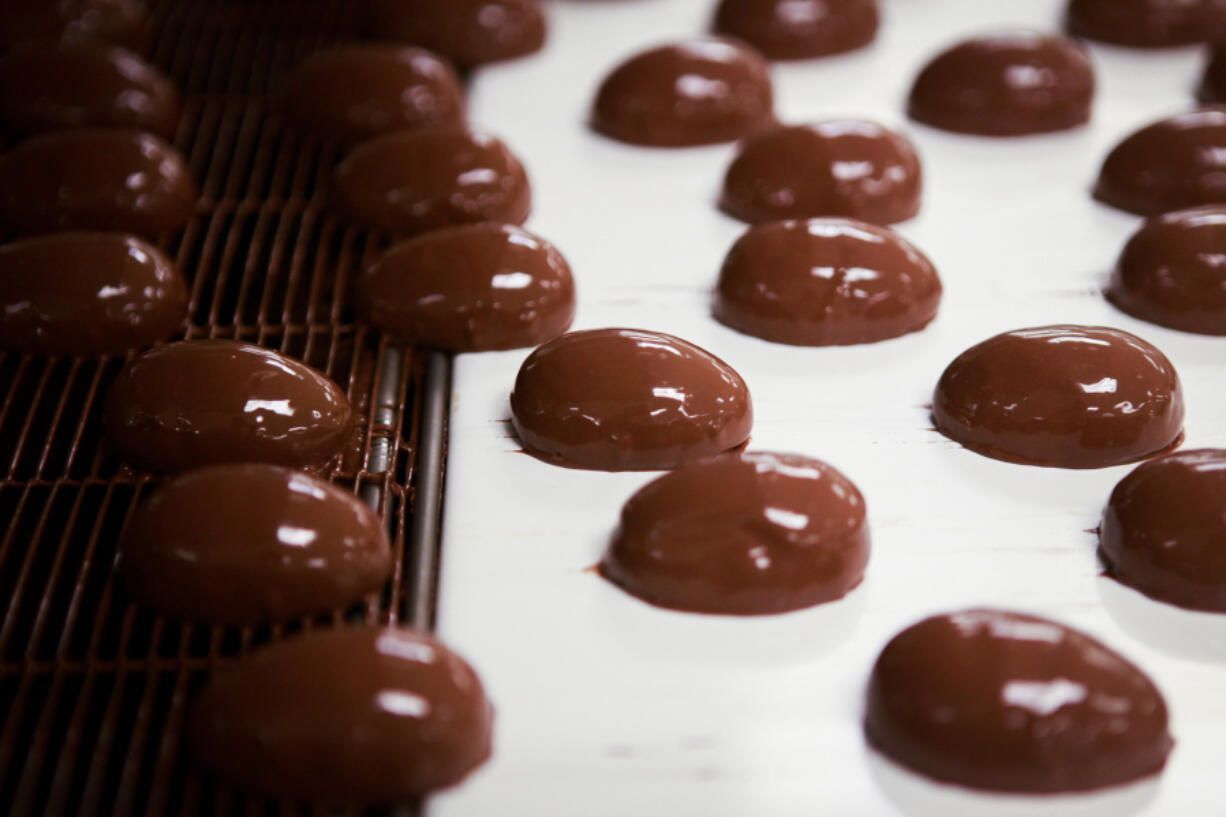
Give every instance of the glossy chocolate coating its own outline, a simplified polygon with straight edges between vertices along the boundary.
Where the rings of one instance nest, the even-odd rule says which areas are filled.
[[[1116,265],[1106,295],[1120,309],[1143,320],[1184,331],[1213,335],[1226,335],[1226,205],[1173,212],[1149,219],[1128,241]]]
[[[1158,349],[1136,336],[1112,328],[1058,325],[1002,333],[964,351],[943,373],[934,394],[933,416],[938,430],[958,443],[985,456],[1019,463],[1068,468],[1098,468],[1131,462],[1173,448],[1181,442],[1184,411],[1182,390],[1175,368]]]
[[[116,354],[149,346],[176,333],[188,315],[188,292],[186,284],[176,265],[157,248],[135,237],[114,233],[62,233],[17,241],[0,247],[0,341],[0,347],[27,352],[84,356]]]
[[[301,362],[260,346],[228,340],[190,340],[153,349],[133,359],[117,377],[105,401],[104,418],[109,438],[130,465],[151,472],[175,472],[206,465],[241,462],[264,462],[297,467],[319,466],[340,452],[353,431],[353,414],[347,398],[330,378]]]
[[[425,346],[457,352],[466,352],[535,346],[566,331],[572,321],[575,308],[574,285],[570,269],[562,255],[549,243],[517,227],[489,222],[433,231],[400,244],[383,255],[359,281],[357,305],[361,318],[382,332]]]
[[[939,54],[923,68],[912,86],[907,110],[910,118],[947,131],[988,136],[1014,136],[1065,130],[1084,125],[1090,118],[1095,86],[1094,70],[1088,54],[1080,44],[1066,37],[1026,31],[1011,31],[964,41]]]
[[[1206,65],[1202,81],[1198,91],[1198,99],[1204,103],[1226,103],[1226,47],[1217,46],[1210,50],[1211,57]]]
[[[780,126],[747,139],[727,171],[720,206],[729,214],[748,223],[839,215],[881,225],[907,220],[919,212],[922,183],[921,165],[914,149],[908,140],[872,122],[853,120],[833,120],[810,125]]]
[[[1226,449],[1203,449],[1178,452],[1143,463],[1117,484],[1104,511],[1100,532],[1100,553],[1111,577],[1153,598],[1185,608],[1226,613]]]
[[[615,68],[603,81],[597,93],[591,117],[592,128],[618,141],[647,146],[680,147],[726,142],[739,139],[773,122],[773,94],[768,64],[757,52],[735,41],[718,38],[703,38],[657,47],[638,53]]]
[[[510,400],[513,425],[528,452],[563,465],[608,471],[665,469],[725,452],[746,442],[752,427],[753,411],[748,389],[739,374],[716,356],[681,339],[666,334],[632,329],[604,329],[575,332],[556,338],[533,351],[520,368]]]
[[[531,201],[529,182],[521,163],[500,140],[492,136],[455,128],[429,128],[388,134],[360,145],[336,168],[333,181],[333,203],[342,213],[360,224],[393,233],[412,234],[459,224],[492,221],[520,224],[529,216]]]
[[[120,547],[120,567],[125,587],[140,603],[172,618],[219,624],[258,624],[343,608],[382,586],[391,572],[391,554],[386,531],[378,516],[350,493],[300,471],[274,465],[251,463],[213,466],[190,471],[166,481],[137,509]]]
[[[770,222],[750,228],[731,248],[721,270],[713,307],[715,318],[736,330],[771,341],[796,345],[844,345],[874,342],[920,330],[935,317],[942,293],[941,283],[934,267],[924,255],[890,229],[846,219]]]
[[[525,56],[540,50],[546,40],[546,24],[544,14],[537,0],[372,0],[369,4],[373,34],[378,37],[401,41],[422,47],[444,56],[463,69]]]
[[[1226,108],[1199,109],[1162,120],[1141,129],[1120,142],[1105,159],[1094,190],[1094,197],[1107,204],[1139,215],[1152,215],[1207,204],[1226,203],[1226,174],[1222,173],[1219,156],[1226,148]]]
[[[202,766],[236,785],[285,798],[327,804],[380,805],[405,803],[429,792],[458,783],[490,756],[493,712],[478,676],[464,660],[426,632],[406,629],[350,628],[311,632],[263,647],[212,678],[194,702],[188,717],[187,744],[192,756]]]
[[[32,138],[0,157],[0,222],[22,234],[78,229],[122,231],[152,237],[184,226],[194,214],[197,191],[182,156],[159,137],[134,131],[85,128],[56,131]]]
[[[7,47],[29,40],[51,38],[84,39],[115,43],[139,52],[147,46],[151,38],[152,28],[147,7],[141,0],[0,0],[0,46]]]
[[[770,60],[800,60],[847,52],[868,45],[875,37],[879,22],[877,0],[722,0],[716,11],[714,29],[720,33],[741,39],[753,46]]]
[[[112,127],[145,130],[167,138],[173,137],[180,117],[180,101],[175,87],[162,73],[133,54],[121,48],[96,42],[43,40],[22,43],[0,57],[0,120],[6,128],[17,133],[28,134],[69,127]]]
[[[427,126],[462,125],[465,118],[463,97],[456,74],[447,64],[428,51],[405,46],[355,43],[338,46],[313,54],[298,64],[287,79],[283,95],[286,114],[300,124],[346,144],[355,144],[386,132]]]
[[[869,555],[870,540],[863,497],[854,484],[832,466],[797,454],[734,453],[682,466],[648,484],[632,496],[622,510],[621,523],[601,563],[600,574],[632,594],[657,606],[693,612],[742,615],[772,614],[796,610],[839,599],[861,582]]]
[[[1226,31],[1226,5],[1219,0],[1069,0],[1065,25],[1071,34],[1093,40],[1134,48],[1161,48],[1213,41]]]
[[[884,647],[873,669],[868,689],[865,731],[868,743],[894,761],[930,778],[976,789],[1029,794],[1088,791],[1132,782],[1161,772],[1172,747],[1166,705],[1160,692],[1141,670],[1090,636],[1047,619],[997,610],[970,610],[930,617],[902,631]]]

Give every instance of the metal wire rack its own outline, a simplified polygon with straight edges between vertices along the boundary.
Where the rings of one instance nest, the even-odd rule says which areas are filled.
[[[398,349],[353,321],[349,283],[386,243],[386,238],[349,227],[327,213],[323,188],[338,148],[284,125],[275,108],[277,78],[306,53],[359,35],[357,4],[342,0],[164,0],[154,6],[157,32],[149,58],[175,79],[186,104],[175,143],[188,159],[202,190],[195,217],[185,230],[160,242],[185,273],[191,287],[190,320],[182,338],[234,337],[281,350],[326,372],[345,388],[360,420],[353,441],[330,477],[377,504],[392,532],[395,571],[388,585],[359,605],[311,620],[265,628],[214,628],[168,622],[132,604],[112,579],[116,542],[152,480],[127,469],[107,447],[101,431],[101,400],[124,359],[43,358],[0,353],[0,738],[0,815],[312,814],[311,810],[230,792],[193,770],[180,748],[181,730],[188,701],[210,672],[261,643],[303,630],[346,622],[429,624],[434,566],[432,513],[414,522],[414,496],[421,490],[437,506],[448,361]],[[432,382],[427,450],[434,450],[429,475],[421,477],[418,467],[427,368]]]

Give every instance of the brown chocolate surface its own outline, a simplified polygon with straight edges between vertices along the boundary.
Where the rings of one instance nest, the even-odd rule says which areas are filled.
[[[1226,6],[1219,0],[1069,0],[1065,25],[1071,34],[1093,40],[1136,48],[1159,48],[1214,41],[1226,31]]]
[[[1117,484],[1104,511],[1100,532],[1100,552],[1109,575],[1157,600],[1195,610],[1226,612],[1226,449],[1201,449],[1178,452],[1143,463]]]
[[[429,128],[388,134],[360,145],[335,169],[331,199],[338,210],[360,224],[399,234],[414,234],[453,225],[489,221],[519,224],[527,219],[531,205],[530,186],[522,164],[498,138],[457,128]]]
[[[975,452],[1005,461],[1064,468],[1098,468],[1131,462],[1173,448],[1181,442],[1184,411],[1182,388],[1173,365],[1158,349],[1138,337],[1114,328],[1057,325],[1004,332],[964,351],[944,371],[934,393],[933,417],[938,431]]]
[[[457,77],[449,65],[430,52],[417,48],[388,44],[351,43],[333,47],[309,56],[297,65],[286,80],[283,97],[286,114],[298,123],[345,144],[354,144],[389,131],[439,125],[461,126],[465,120],[464,101]]]
[[[683,466],[651,482],[634,494],[622,509],[621,522],[600,565],[600,574],[635,596],[661,607],[703,613],[749,615],[788,612],[839,599],[861,582],[868,559],[870,543],[864,500],[855,485],[832,466],[804,456],[755,452],[730,454]]]
[[[574,281],[564,257],[551,244],[515,226],[488,222],[433,231],[405,242],[386,252],[358,281],[357,309],[364,320],[382,332],[422,345],[457,352],[465,352],[535,346],[566,331],[572,321],[575,308]]]
[[[832,120],[808,125],[780,126],[746,139],[726,173],[720,206],[727,213],[747,223],[826,216],[841,216],[879,224],[890,224],[911,218],[919,211],[922,180],[919,158],[907,139],[872,122],[856,120]]]
[[[273,465],[250,463],[199,468],[170,479],[145,500],[134,515],[120,548],[120,568],[124,586],[142,604],[175,619],[223,624],[260,624],[343,608],[382,586],[391,572],[391,554],[386,531],[378,516],[349,492],[300,471]]]
[[[1090,636],[1052,621],[1012,612],[979,609],[929,617],[899,633],[883,649],[873,669],[868,688],[865,732],[868,743],[895,762],[936,780],[977,789],[1028,794],[1088,791],[1131,782],[1160,773],[1174,744],[1169,734],[1167,709],[1161,693],[1141,670]]]
[[[327,376],[300,362],[260,346],[228,340],[190,340],[153,349],[133,359],[112,384],[103,409],[108,437],[130,465],[147,471],[174,472],[206,465],[240,462],[264,462],[297,467],[318,467],[341,451],[353,429],[353,412],[343,392]]]
[[[369,0],[372,33],[377,37],[401,41],[422,47],[444,56],[460,67],[466,69],[489,63],[518,58],[540,50],[546,40],[546,20],[540,4],[534,0]]]
[[[714,317],[736,330],[771,341],[796,345],[845,345],[874,342],[920,330],[935,317],[943,289],[935,268],[923,254],[891,230],[848,219],[826,218],[806,221],[770,222],[752,227],[734,244],[723,263],[713,305]]]
[[[0,122],[12,132],[28,134],[68,127],[117,127],[148,131],[166,138],[174,137],[180,115],[180,100],[174,85],[160,71],[124,49],[98,42],[41,40],[19,44],[0,57]]]
[[[773,123],[773,94],[768,64],[756,51],[735,41],[721,38],[699,38],[643,50],[616,67],[603,81],[597,93],[591,116],[592,128],[611,138],[639,146],[681,147],[733,141]]]
[[[47,38],[88,39],[114,43],[140,52],[148,45],[152,35],[152,27],[147,6],[140,0],[0,0],[0,45],[5,48],[24,41]]]
[[[665,469],[725,452],[746,442],[752,426],[753,413],[749,392],[740,374],[709,352],[671,335],[634,329],[603,329],[574,332],[554,339],[534,350],[521,365],[510,400],[513,426],[528,452],[556,463],[576,467],[609,471]]]
[[[1111,302],[1124,311],[1143,320],[1184,331],[1213,335],[1226,335],[1226,205],[1172,212],[1149,219],[1128,241],[1115,267],[1106,295]]]
[[[741,39],[758,49],[763,55],[772,60],[790,60],[807,59],[846,52],[866,46],[874,39],[880,21],[877,0],[722,0],[717,8],[713,27],[717,32]]]
[[[57,131],[34,137],[0,157],[0,223],[22,234],[67,230],[112,230],[152,237],[184,226],[194,214],[197,190],[182,156],[159,137],[134,131],[85,128]]]
[[[944,130],[986,136],[1013,136],[1058,131],[1079,127],[1089,121],[1095,88],[1094,70],[1087,51],[1074,40],[1061,36],[1021,30],[998,33],[963,41],[940,53],[924,66],[911,88],[907,113],[913,119]]]
[[[1222,174],[1219,156],[1226,148],[1226,108],[1208,107],[1167,118],[1136,131],[1117,145],[1104,160],[1094,191],[1095,198],[1114,207],[1142,215],[1155,215],[1174,210],[1214,203],[1226,203],[1226,174]]]
[[[1198,90],[1198,100],[1204,103],[1226,103],[1226,47],[1217,46],[1210,49],[1210,58],[1206,65],[1201,84]]]
[[[1,348],[37,353],[94,356],[145,348],[176,333],[187,316],[188,286],[174,263],[157,248],[135,237],[114,233],[63,233],[21,240],[0,247],[0,341]]]
[[[424,631],[393,628],[351,628],[311,632],[264,647],[213,677],[194,702],[188,716],[187,747],[199,765],[235,784],[285,798],[331,804],[397,804],[459,782],[490,756],[493,713],[478,676],[462,658]]]

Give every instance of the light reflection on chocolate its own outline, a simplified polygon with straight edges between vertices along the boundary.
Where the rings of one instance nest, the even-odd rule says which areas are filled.
[[[372,35],[423,47],[447,58],[462,69],[518,58],[541,50],[546,38],[546,22],[543,10],[537,0],[371,0],[368,4]]]
[[[295,122],[346,144],[355,144],[386,132],[432,126],[459,126],[465,122],[464,101],[455,72],[443,61],[424,49],[386,44],[353,43],[333,47],[311,55],[297,65],[286,80],[283,97],[286,112]]]
[[[1110,576],[1157,600],[1190,609],[1226,613],[1226,449],[1201,449],[1178,452],[1143,463],[1122,479],[1114,489],[1104,511],[1100,531],[1100,553]]]
[[[1120,309],[1140,319],[1183,331],[1212,335],[1226,335],[1226,206],[1212,206],[1168,213],[1147,220],[1129,240],[1119,257],[1106,293],[1107,298]]]
[[[343,391],[323,373],[270,349],[231,340],[189,340],[153,349],[133,359],[117,376],[105,400],[103,416],[109,439],[131,466],[152,472],[176,472],[206,465],[241,462],[264,462],[302,468],[320,467],[342,450],[353,430],[353,412]]]
[[[1087,51],[1073,39],[1021,30],[978,37],[954,45],[928,62],[915,80],[909,96],[908,111],[910,118],[947,131],[989,136],[1014,136],[1066,130],[1089,122],[1096,78]]]
[[[755,452],[729,454],[685,465],[645,485],[623,507],[620,524],[599,566],[601,575],[637,597],[661,607],[694,612],[736,615],[757,615],[787,612],[837,600],[861,583],[869,555],[869,536],[864,499],[855,485],[831,465],[804,456]]]
[[[221,624],[260,624],[343,608],[383,585],[392,570],[392,558],[386,530],[378,516],[353,494],[300,471],[268,464],[246,463],[213,466],[189,471],[162,483],[137,509],[120,546],[119,566],[124,586],[140,603],[174,619]]]
[[[1069,0],[1066,16],[1066,28],[1073,35],[1116,45],[1138,48],[1163,48],[1219,40],[1226,31],[1226,6],[1219,0]]]
[[[574,281],[564,257],[551,244],[515,226],[488,222],[432,231],[391,248],[359,279],[357,308],[363,319],[384,333],[425,346],[457,352],[467,352],[537,346],[570,327],[575,308]]]
[[[750,228],[730,249],[721,270],[713,307],[715,318],[734,329],[774,342],[802,345],[844,345],[874,342],[921,330],[935,317],[942,293],[941,282],[928,258],[890,229],[848,219],[824,218],[805,221],[770,222]]]
[[[744,140],[726,175],[719,206],[728,214],[748,223],[838,215],[876,224],[889,224],[909,219],[919,211],[922,182],[921,165],[913,146],[905,138],[875,123],[859,120],[831,120],[813,124],[775,127]]]
[[[601,82],[592,111],[591,122],[595,130],[619,141],[645,146],[680,147],[718,143],[739,139],[773,122],[773,95],[768,65],[758,53],[737,41],[719,38],[703,38],[655,47],[636,54],[619,65]]]
[[[113,230],[151,237],[183,227],[194,215],[197,190],[182,156],[165,142],[152,134],[121,130],[86,128],[55,131],[30,139],[0,157],[0,220],[9,228],[24,234],[69,230]]]
[[[35,353],[95,356],[145,348],[176,333],[187,317],[188,289],[176,265],[155,247],[135,237],[116,233],[62,233],[21,240],[0,247],[0,338],[0,347]]]
[[[876,0],[722,0],[717,8],[714,25],[717,32],[743,40],[756,48],[766,57],[773,60],[799,60],[838,54],[864,47],[874,40],[879,22],[879,13]]]
[[[21,43],[0,56],[0,122],[15,133],[28,134],[69,127],[108,127],[144,130],[166,138],[174,137],[180,117],[180,100],[174,85],[160,71],[124,49],[106,44],[86,41],[58,41],[43,40]]]
[[[942,374],[934,395],[933,416],[937,429],[957,443],[986,456],[1012,462],[1063,468],[1099,468],[1131,462],[1174,448],[1181,442],[1184,413],[1183,391],[1174,367],[1162,352],[1144,340],[1115,328],[1056,325],[1002,333],[970,348],[953,361]]]
[[[1226,150],[1226,107],[1208,107],[1170,117],[1142,128],[1121,141],[1105,158],[1094,191],[1094,197],[1107,204],[1139,215],[1152,215],[1207,204],[1226,203],[1226,174],[1222,174],[1220,157]]]
[[[365,627],[314,631],[262,647],[212,677],[193,703],[187,719],[186,746],[197,763],[230,783],[279,797],[325,805],[405,805],[430,792],[459,783],[490,756],[493,712],[479,677],[465,661],[430,634],[419,630]]]
[[[528,452],[560,465],[610,471],[664,469],[724,452],[743,444],[749,436],[754,415],[746,383],[730,366],[705,350],[671,335],[634,329],[601,329],[567,333],[533,350],[520,368],[510,400],[513,426]]]
[[[8,47],[24,41],[47,38],[85,39],[114,43],[139,52],[145,49],[149,44],[153,30],[147,6],[140,0],[4,0],[0,5],[0,47]]]
[[[409,235],[449,226],[487,221],[522,224],[532,208],[529,181],[521,163],[497,137],[456,128],[437,128],[395,132],[367,141],[352,151],[333,173],[332,202],[341,213],[360,224],[394,234]]]
[[[875,663],[869,683],[864,731],[869,744],[897,763],[937,781],[983,790],[1028,794],[1089,791],[1129,783],[1161,773],[1172,747],[1165,701],[1153,682],[1137,667],[1090,636],[1050,620],[1008,611],[977,609],[930,617],[902,631],[885,646]]]

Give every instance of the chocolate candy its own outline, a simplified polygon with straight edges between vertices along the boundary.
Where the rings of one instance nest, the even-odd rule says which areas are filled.
[[[1152,215],[1205,204],[1226,203],[1226,174],[1222,173],[1219,157],[1226,148],[1226,108],[1211,108],[1200,109],[1171,117],[1142,128],[1118,144],[1104,161],[1094,192],[1095,198],[1114,207],[1142,215]]]
[[[841,53],[864,47],[875,38],[879,22],[879,14],[876,0],[722,0],[717,9],[714,24],[715,31],[741,39],[758,49],[765,56],[774,60],[799,60]]]
[[[117,377],[105,401],[104,416],[108,437],[130,465],[147,471],[174,472],[206,465],[239,462],[264,462],[297,467],[318,467],[340,452],[353,430],[353,412],[343,392],[325,375],[302,363],[260,346],[228,340],[192,340],[153,349],[133,359]]]
[[[28,134],[68,127],[111,127],[144,130],[169,138],[175,134],[180,116],[180,103],[177,91],[168,78],[133,54],[119,47],[87,41],[44,41],[23,42],[0,57],[0,120],[6,128],[18,133]]]
[[[540,50],[546,39],[545,17],[540,6],[535,0],[372,0],[368,3],[373,33],[378,37],[402,41],[423,47],[444,56],[463,69],[520,57]]]
[[[109,233],[65,233],[22,240],[0,247],[0,302],[6,306],[0,313],[0,347],[19,351],[61,355],[94,356],[144,348],[177,332],[188,314],[188,293],[186,284],[175,264],[154,246],[128,235]]]
[[[405,629],[351,628],[309,633],[263,647],[211,679],[194,703],[188,717],[187,746],[197,763],[234,784],[284,798],[336,805],[388,805],[404,803],[429,792],[458,783],[490,756],[492,711],[478,676],[464,660],[426,632]]]
[[[120,547],[120,569],[126,589],[142,604],[173,618],[218,624],[258,624],[343,608],[383,585],[391,571],[391,554],[386,531],[378,516],[350,493],[302,472],[271,464],[217,465],[190,471],[166,481],[137,509]]]
[[[407,339],[413,343],[456,352],[465,352],[535,346],[567,330],[575,312],[574,282],[565,259],[552,245],[517,227],[489,222],[434,231],[402,243],[385,253],[358,282],[358,310],[363,319],[382,332]]]
[[[839,599],[861,582],[869,555],[869,536],[864,500],[854,483],[824,462],[796,455],[764,453],[736,453],[682,466],[648,484],[633,495],[622,510],[621,523],[599,567],[603,576],[637,597],[661,607],[694,612],[743,615],[782,613]]]
[[[452,225],[488,221],[521,224],[530,213],[530,188],[523,166],[501,141],[494,137],[457,128],[430,128],[388,134],[360,145],[336,168],[332,190],[334,204],[342,213],[360,224],[394,233],[413,234]]]
[[[619,141],[646,146],[679,147],[719,143],[739,139],[773,122],[773,92],[767,63],[757,52],[735,41],[717,38],[702,38],[656,47],[635,55],[614,69],[601,83],[590,120],[594,130]]]
[[[920,163],[913,147],[905,138],[874,123],[857,120],[834,120],[807,125],[777,127],[747,139],[727,171],[720,206],[728,214],[748,223],[825,216],[842,216],[878,224],[888,224],[912,218],[919,210],[922,181]]]
[[[985,456],[1018,463],[1068,468],[1098,468],[1130,462],[1173,448],[1181,442],[1184,411],[1182,390],[1174,367],[1160,351],[1142,339],[1114,328],[1059,325],[1005,332],[964,351],[943,373],[934,394],[933,416],[938,430],[958,443]]]
[[[873,669],[868,689],[865,732],[868,743],[886,756],[913,771],[936,780],[977,789],[1028,794],[1088,791],[1131,782],[1160,773],[1174,744],[1168,732],[1168,713],[1161,693],[1141,670],[1090,636],[1050,620],[1012,612],[979,609],[929,617],[899,633],[883,649]]]
[[[771,341],[799,345],[846,345],[879,341],[922,329],[935,317],[943,290],[933,265],[922,253],[889,229],[847,219],[771,222],[750,228],[731,248],[721,270],[713,309],[716,319],[736,330]]]
[[[1226,613],[1226,449],[1202,449],[1178,452],[1141,464],[1116,486],[1105,509],[1100,530],[1100,553],[1110,576],[1155,599],[1189,609]]]
[[[1093,40],[1136,48],[1159,48],[1215,41],[1226,31],[1226,6],[1219,0],[1070,0],[1067,10],[1066,25],[1071,34]]]
[[[1201,84],[1198,90],[1198,99],[1205,103],[1221,103],[1226,102],[1226,48],[1218,46],[1211,49],[1211,57],[1206,66]]]
[[[314,54],[299,63],[287,79],[283,95],[285,111],[296,122],[342,143],[354,144],[389,131],[439,125],[462,126],[465,117],[463,96],[455,73],[447,64],[428,51],[405,46],[355,43],[337,46]]]
[[[1095,85],[1094,69],[1084,48],[1070,38],[1025,31],[1011,31],[964,41],[939,54],[922,69],[911,89],[907,113],[913,119],[944,130],[986,136],[1013,136],[1065,130],[1084,125],[1090,118]]]
[[[78,229],[122,231],[152,237],[184,226],[194,214],[197,191],[182,157],[160,138],[144,132],[88,128],[56,131],[35,137],[0,157],[0,222],[22,234]]]
[[[1126,245],[1116,265],[1106,295],[1111,302],[1124,311],[1143,320],[1184,331],[1213,335],[1226,335],[1226,205],[1173,212],[1148,219]]]
[[[746,383],[730,366],[703,349],[671,335],[632,329],[603,329],[569,333],[533,350],[520,368],[510,400],[513,424],[527,451],[560,465],[612,471],[664,469],[718,454],[743,444],[749,436],[754,415]]]
[[[86,39],[114,43],[138,51],[144,50],[151,38],[152,28],[147,7],[141,0],[3,0],[0,4],[0,46],[6,48],[25,41],[46,38]]]

